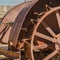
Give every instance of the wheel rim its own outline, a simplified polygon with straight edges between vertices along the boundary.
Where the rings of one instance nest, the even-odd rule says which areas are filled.
[[[56,12],[56,16],[59,28],[60,28],[60,26],[59,21],[60,23],[59,18],[60,20],[59,13],[58,14],[57,9],[59,12],[60,8],[60,7],[56,7],[47,12],[39,19],[38,20],[38,21],[35,27],[32,35],[31,44],[31,54],[32,60],[35,60],[33,52],[34,48],[33,49],[34,44],[33,44],[35,36],[42,37],[40,38],[46,39],[49,41],[53,42],[51,43],[55,43],[59,42],[59,39],[56,40],[55,36],[58,36],[60,34],[56,35],[49,27],[49,29],[45,28],[54,38],[49,37],[44,35],[41,33],[37,32],[37,30],[40,25],[45,18],[51,14],[55,12]],[[56,54],[59,53],[58,52],[56,48],[52,54],[52,56],[50,54],[47,58],[43,58],[43,60],[47,60],[51,58],[52,57]],[[43,24],[45,25],[44,21]],[[48,39],[49,39],[50,40],[48,40]],[[57,40],[58,40],[58,41],[57,42]],[[50,55],[50,58],[49,57]],[[55,54],[54,54],[54,53],[55,53]]]

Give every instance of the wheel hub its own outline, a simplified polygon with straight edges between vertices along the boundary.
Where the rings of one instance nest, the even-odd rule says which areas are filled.
[[[56,35],[55,39],[57,40],[57,44],[60,45],[60,33]]]
[[[55,48],[59,53],[60,51],[60,33],[58,34],[57,34],[55,38],[57,41],[56,45],[55,43]]]

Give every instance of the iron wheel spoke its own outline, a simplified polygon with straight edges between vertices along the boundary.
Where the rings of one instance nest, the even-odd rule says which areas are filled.
[[[47,40],[52,42],[55,43],[58,41],[56,40],[55,39],[51,37],[41,33],[36,31],[35,34],[37,36]]]
[[[60,16],[59,11],[56,11],[56,15],[59,28],[60,30]]]
[[[56,36],[56,35],[50,27],[44,22],[42,22],[42,24],[47,31],[54,37]]]
[[[52,57],[58,53],[58,51],[56,50],[54,51],[43,59],[44,60],[48,60],[52,58]]]

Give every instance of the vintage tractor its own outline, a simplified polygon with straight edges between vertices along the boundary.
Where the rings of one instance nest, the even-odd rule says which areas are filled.
[[[12,58],[14,60],[60,60],[60,39],[59,41],[60,37],[60,0],[31,0],[33,1],[26,2],[20,5],[20,7],[18,7],[18,6],[11,10],[13,11],[11,12],[7,12],[10,13],[6,15],[8,20],[7,21],[5,17],[4,22],[4,24],[6,20],[7,24],[9,22],[14,21],[10,30],[9,29],[10,33],[10,35],[8,32],[9,38],[10,39],[7,39],[8,49],[10,49],[6,51],[7,50],[2,49],[0,49],[5,51],[4,56],[5,55]],[[8,24],[4,26],[8,26],[10,29],[10,25],[12,24]],[[6,37],[5,39],[1,40],[3,42],[5,42]],[[16,14],[14,11],[18,12]],[[2,19],[1,26],[3,21]],[[12,12],[15,13],[13,14],[12,14]],[[15,10],[16,8],[18,10]],[[13,15],[11,15],[9,14],[11,14]],[[14,15],[14,19],[13,17]]]

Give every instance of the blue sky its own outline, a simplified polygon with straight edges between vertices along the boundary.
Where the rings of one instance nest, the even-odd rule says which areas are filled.
[[[24,2],[24,0],[0,0],[0,5],[16,5],[20,3]]]

